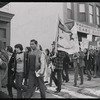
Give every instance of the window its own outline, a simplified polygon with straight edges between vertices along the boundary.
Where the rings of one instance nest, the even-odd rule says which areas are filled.
[[[85,13],[85,5],[83,4],[79,4],[79,12],[81,13]]]
[[[93,6],[91,5],[89,5],[89,22],[92,23],[93,23]]]
[[[79,4],[79,21],[84,22],[86,21],[86,15],[85,8],[85,4]]]
[[[6,38],[6,29],[0,28],[0,38]]]
[[[100,7],[96,7],[96,24],[99,25],[100,25]]]
[[[71,9],[71,3],[67,3],[67,8],[70,9]]]
[[[72,19],[72,4],[71,3],[67,3],[67,15],[68,19]]]

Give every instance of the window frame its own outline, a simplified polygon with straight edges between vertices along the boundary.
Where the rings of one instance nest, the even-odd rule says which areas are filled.
[[[86,7],[85,3],[79,3],[78,6],[79,12],[78,10],[79,16],[79,21],[82,22],[86,22]],[[84,5],[84,12],[82,11],[80,11],[81,4],[82,5]],[[81,16],[83,16],[84,15],[83,19]]]
[[[85,9],[86,11],[85,4],[84,3],[80,3],[79,6],[79,13],[85,13],[86,12]],[[80,11],[80,7],[81,9],[80,4],[81,6],[84,5],[84,12],[82,11]]]
[[[94,22],[94,16],[93,5],[91,4],[89,4],[89,23],[93,24]],[[92,7],[91,11],[90,8],[90,7]],[[93,20],[90,19],[91,17],[92,19]],[[92,9],[92,14],[91,12]]]
[[[96,7],[96,24],[100,26],[100,8],[97,4]],[[99,20],[99,24],[97,19],[97,17]],[[97,7],[98,9],[98,15],[97,12]]]
[[[2,39],[3,37],[5,40],[6,36],[6,29],[4,28],[0,28],[0,29],[3,33],[0,35]]]

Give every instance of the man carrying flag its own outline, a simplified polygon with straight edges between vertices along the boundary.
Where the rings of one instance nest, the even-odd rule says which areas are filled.
[[[72,35],[71,31],[64,25],[62,24],[60,20],[58,20],[57,31],[55,43],[55,53],[54,57],[51,58],[54,58],[55,56],[54,64],[55,68],[53,72],[52,73],[52,78],[54,82],[57,87],[55,93],[59,93],[61,90],[62,78],[61,78],[63,67],[63,63],[64,59],[67,55],[67,50],[69,54],[71,52],[69,51],[73,48],[74,44],[73,46],[71,42],[73,41],[72,37],[71,40],[67,38],[70,38],[70,35]],[[57,72],[57,77],[55,76],[56,74]],[[62,33],[60,33],[61,30]]]
[[[51,58],[54,59],[54,63],[53,63],[55,67],[54,71],[52,73],[52,79],[57,87],[55,93],[59,93],[61,90],[62,78],[61,78],[63,67],[63,60],[66,55],[66,52],[58,50],[57,49],[56,55],[53,55],[55,56]],[[56,74],[57,72],[57,77],[55,76]]]
[[[56,43],[57,43],[56,48],[59,50],[64,51],[70,54],[73,54],[79,51],[79,46],[77,34],[73,34],[71,30],[69,30],[67,26],[63,24],[62,23],[60,19],[59,20],[58,29]],[[73,26],[72,30],[74,28]]]

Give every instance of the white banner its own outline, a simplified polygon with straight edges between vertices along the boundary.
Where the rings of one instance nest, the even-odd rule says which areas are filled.
[[[58,50],[64,51],[70,54],[71,54],[75,53],[79,51],[79,47],[77,34],[74,34],[74,32],[71,38],[70,34],[71,36],[71,33],[67,33],[63,31],[60,29],[59,30],[59,38],[58,43],[59,47],[58,45]],[[73,38],[73,39],[72,40],[72,38]]]

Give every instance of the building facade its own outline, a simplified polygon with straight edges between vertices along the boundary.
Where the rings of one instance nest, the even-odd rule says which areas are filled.
[[[2,39],[5,45],[9,45],[11,40],[12,47],[13,46],[18,42],[22,43],[25,46],[29,45],[29,40],[32,38],[36,38],[44,48],[49,48],[49,46],[52,42],[54,39],[56,32],[56,30],[58,15],[60,15],[60,17],[68,27],[70,30],[74,25],[76,28],[76,32],[78,36],[78,40],[81,42],[85,41],[88,39],[91,41],[95,41],[99,36],[100,38],[100,3],[98,2],[73,2],[55,3],[32,3],[22,3],[18,2],[20,3],[10,3],[10,7],[9,8],[11,12],[7,13],[9,12],[0,11],[0,39]],[[10,27],[11,29],[11,33],[12,35],[10,40]],[[24,41],[22,38],[23,36],[25,39]],[[10,13],[14,13],[15,15],[15,16],[12,14]],[[3,7],[2,4],[1,7]],[[14,16],[13,20],[12,18]],[[11,20],[11,18],[12,19],[12,23]],[[10,26],[11,23],[11,28]],[[47,41],[46,43],[44,42]],[[45,36],[45,40],[44,38]]]
[[[98,2],[68,2],[67,4],[67,2],[63,4],[63,8],[64,22],[69,28],[70,30],[74,25],[76,28],[76,29],[78,37],[79,42],[82,42],[87,40],[88,38],[91,41],[95,41],[99,36],[100,38],[100,3]]]
[[[14,14],[9,13],[1,11],[0,12],[0,40],[4,42],[3,43],[5,47],[9,45],[10,45],[10,33],[11,35],[10,30],[10,26],[11,22],[10,22],[12,18],[14,15]],[[0,2],[0,10],[2,8],[7,4],[9,3],[5,2]]]

